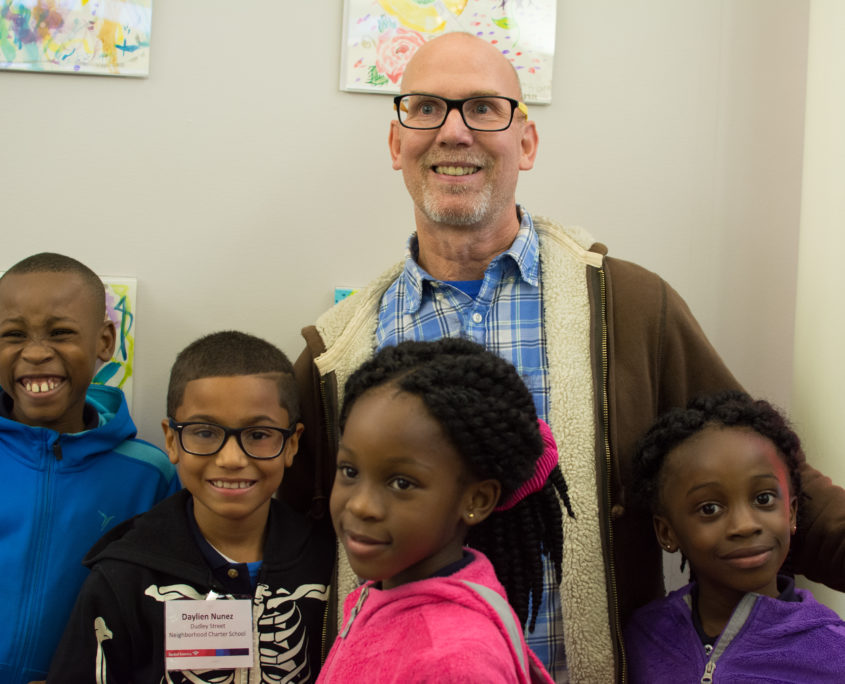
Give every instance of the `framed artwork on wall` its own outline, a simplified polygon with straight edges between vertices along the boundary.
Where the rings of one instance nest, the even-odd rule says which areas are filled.
[[[513,64],[520,76],[525,101],[529,103],[550,103],[552,71],[555,42],[556,0],[345,0],[344,9],[340,86],[342,90],[373,93],[398,94],[404,67],[416,51],[425,41],[447,32],[458,31],[474,34],[497,46]]]
[[[114,386],[123,390],[131,412],[134,374],[134,353],[136,326],[137,281],[133,278],[101,276],[106,290],[106,314],[114,324],[116,335],[115,349],[112,358],[98,369],[93,379],[92,383]]]
[[[149,51],[151,26],[152,0],[0,0],[0,69],[24,71],[143,77],[149,74]]]

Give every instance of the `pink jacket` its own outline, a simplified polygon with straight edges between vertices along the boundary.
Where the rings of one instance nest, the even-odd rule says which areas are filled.
[[[525,643],[518,621],[509,606],[502,604],[512,617],[514,642],[499,612],[482,594],[495,593],[494,602],[505,597],[505,590],[499,582],[490,561],[478,551],[468,550],[476,558],[453,575],[416,581],[388,590],[379,589],[370,581],[350,594],[344,604],[343,629],[333,645],[317,682],[377,684],[392,682],[468,682],[504,683],[553,682]]]

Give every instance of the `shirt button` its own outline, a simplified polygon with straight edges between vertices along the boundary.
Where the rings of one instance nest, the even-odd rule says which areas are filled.
[[[472,321],[476,323],[480,323],[482,320],[482,316],[481,314],[476,312],[472,316]]]
[[[233,579],[238,578],[239,574],[238,570],[234,568],[230,568],[227,572],[229,578]]]

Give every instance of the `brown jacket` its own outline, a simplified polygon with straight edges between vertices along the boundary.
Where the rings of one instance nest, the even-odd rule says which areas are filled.
[[[561,449],[561,465],[569,486],[576,519],[564,517],[564,577],[561,587],[568,665],[572,682],[603,682],[623,679],[625,668],[620,627],[634,609],[663,594],[661,555],[648,513],[628,504],[631,458],[637,441],[665,409],[686,404],[694,395],[738,386],[679,295],[656,275],[632,263],[606,257],[606,249],[580,229],[562,228],[544,218],[534,217],[541,244],[544,310],[551,389],[549,420]],[[291,504],[316,516],[326,515],[336,453],[339,400],[346,377],[373,352],[379,300],[402,269],[401,262],[302,331],[307,345],[295,366],[306,428],[297,459],[283,481],[282,494]],[[840,590],[845,588],[845,492],[805,463],[802,474],[809,500],[793,551],[795,570]],[[338,566],[340,593],[351,587],[343,558]]]

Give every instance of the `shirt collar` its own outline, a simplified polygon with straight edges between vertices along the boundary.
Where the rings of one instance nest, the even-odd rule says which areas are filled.
[[[529,212],[517,204],[517,211],[521,218],[519,231],[511,246],[492,260],[485,272],[485,277],[495,271],[500,272],[500,266],[507,262],[514,263],[522,280],[532,287],[539,287],[539,239]],[[406,283],[405,314],[414,314],[420,309],[425,282],[440,282],[424,270],[418,263],[419,249],[416,231],[408,239],[406,244],[405,263],[402,277]]]
[[[193,497],[189,496],[186,501],[186,513],[189,527],[194,538],[201,551],[204,558],[213,575],[224,588],[226,592],[236,596],[240,595],[250,596],[254,593],[247,564],[231,562],[224,557],[206,540],[199,528],[194,515]]]

